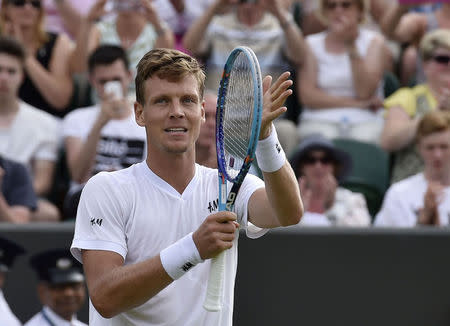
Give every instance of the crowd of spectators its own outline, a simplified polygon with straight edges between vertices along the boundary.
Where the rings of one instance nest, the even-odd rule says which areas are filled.
[[[208,0],[196,1],[174,0],[1,0],[0,20],[0,221],[16,223],[71,220],[75,218],[78,199],[84,183],[97,172],[117,170],[131,165],[145,158],[145,133],[134,120],[133,102],[135,98],[134,77],[137,61],[150,49],[160,47],[175,48],[193,55],[203,63],[207,73],[205,99],[206,120],[197,143],[197,162],[215,168],[214,111],[220,75],[228,53],[237,45],[251,46],[258,58],[263,73],[275,77],[290,70],[294,95],[285,103],[289,110],[274,123],[280,139],[297,175],[307,213],[301,225],[372,225],[376,214],[368,211],[370,197],[364,192],[346,187],[345,178],[352,174],[352,162],[359,159],[344,148],[334,147],[335,140],[346,139],[385,151],[389,158],[389,183],[396,183],[386,194],[396,193],[403,188],[396,184],[420,173],[423,183],[416,204],[408,208],[415,218],[407,224],[448,224],[440,218],[424,218],[421,214],[431,204],[444,211],[450,183],[445,172],[428,173],[429,168],[446,170],[449,164],[449,145],[445,141],[424,145],[435,133],[421,130],[423,115],[446,112],[450,107],[450,28],[450,4],[430,4],[424,1],[411,6],[388,0]],[[388,195],[375,225],[392,226],[401,224],[386,216],[392,203]],[[444,125],[447,118],[434,117]],[[442,138],[449,137],[442,125]],[[376,168],[379,163],[375,159],[370,163]],[[429,204],[431,193],[435,202]]]

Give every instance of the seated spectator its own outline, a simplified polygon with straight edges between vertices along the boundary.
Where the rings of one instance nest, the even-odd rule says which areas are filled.
[[[320,133],[329,138],[348,138],[371,143],[378,143],[383,124],[382,112],[383,84],[383,76],[386,69],[386,44],[382,34],[359,27],[363,20],[367,2],[360,0],[339,1],[333,0],[320,0],[320,11],[328,23],[328,27],[326,31],[308,36],[306,40],[309,45],[305,63],[299,73],[297,86],[304,106],[299,126],[299,134],[301,139],[313,133]]]
[[[16,257],[25,253],[25,251],[22,247],[15,243],[11,241],[4,238],[0,238],[0,325],[9,326],[20,326],[22,325],[18,318],[14,314],[11,310],[5,298],[3,293],[3,289],[6,278],[8,272],[12,266]]]
[[[0,222],[21,223],[25,223],[31,221],[32,211],[36,211],[37,205],[37,199],[33,187],[32,179],[26,167],[21,164],[4,158],[0,154]]]
[[[424,162],[424,169],[417,174],[393,184],[386,193],[382,207],[375,220],[375,226],[398,227],[411,227],[417,225],[430,225],[441,226],[449,224],[450,210],[450,112],[434,111],[425,114],[418,124],[416,135],[416,142],[419,153]]]
[[[217,168],[216,138],[216,118],[217,96],[214,92],[207,90],[204,95],[204,99],[205,121],[201,127],[199,136],[195,144],[196,148],[196,163],[209,167],[213,168]]]
[[[54,205],[44,198],[49,193],[51,188],[60,139],[59,121],[51,115],[27,104],[18,98],[18,90],[23,80],[25,65],[25,53],[23,48],[15,39],[0,37],[0,155],[25,165],[30,169],[33,180],[33,189],[39,197],[37,210],[32,214],[31,221],[59,221],[59,211]]]
[[[77,109],[68,114],[63,121],[63,134],[67,160],[71,178],[74,183],[67,195],[65,206],[65,218],[74,218],[83,185],[93,175],[101,171],[113,171],[128,167],[135,163],[141,162],[145,157],[145,147],[146,137],[144,128],[139,127],[135,120],[132,102],[124,96],[132,80],[132,73],[128,68],[129,64],[126,52],[121,47],[113,45],[100,45],[91,55],[88,61],[90,83],[99,96],[100,100],[98,104],[91,107]],[[107,91],[110,84],[115,82],[118,87],[113,93]]]
[[[294,153],[290,160],[293,169],[297,176],[304,206],[305,213],[298,226],[368,226],[371,222],[371,218],[363,195],[358,193],[354,193],[337,185],[341,181],[350,173],[352,165],[351,158],[347,153],[336,148],[331,141],[318,134],[310,136],[301,142],[297,149]]]
[[[197,57],[206,58],[206,69],[207,73],[206,88],[214,91],[218,90],[223,67],[229,54],[236,46],[245,45],[253,49],[258,58],[263,75],[271,74],[274,80],[283,72],[290,69],[292,64],[294,66],[302,64],[304,48],[304,41],[300,31],[294,22],[292,17],[284,7],[282,0],[275,0],[270,3],[261,1],[242,1],[238,3],[231,0],[215,0],[202,16],[195,21],[186,33],[183,41],[184,47]],[[228,9],[230,5],[237,7],[222,16],[222,13]]]
[[[414,141],[418,123],[423,114],[431,110],[450,110],[450,104],[450,30],[438,29],[427,34],[422,40],[420,46],[420,51],[427,82],[411,88],[402,88],[386,99],[384,104],[386,110],[385,123],[381,138],[381,147],[387,151],[394,153],[394,162],[391,180],[395,182],[417,173],[423,169],[423,163],[415,150]]]
[[[61,325],[87,326],[76,318],[76,314],[81,308],[84,303],[86,296],[84,277],[81,264],[73,258],[68,249],[55,249],[38,253],[30,258],[30,266],[35,270],[39,281],[37,290],[39,299],[44,308],[31,318],[24,326]]]
[[[108,0],[97,0],[87,15],[83,17],[79,30],[74,54],[71,61],[72,68],[73,72],[82,73],[87,71],[87,60],[90,54],[101,44],[112,44],[120,46],[126,50],[130,64],[129,68],[135,77],[137,63],[145,53],[154,48],[172,48],[174,44],[173,32],[168,27],[159,17],[151,0],[113,0],[113,10],[116,15],[110,19],[100,20],[105,13],[105,6]],[[135,93],[134,83],[130,83],[128,95],[133,98]]]
[[[196,57],[204,59],[207,76],[205,88],[217,92],[225,61],[229,54],[236,46],[244,45],[253,49],[258,58],[263,75],[272,75],[274,81],[284,72],[288,70],[292,71],[303,62],[305,47],[305,43],[300,30],[293,20],[292,16],[288,11],[283,0],[265,1],[247,1],[215,0],[205,13],[194,22],[185,34],[183,41],[184,47]],[[296,125],[290,120],[284,119],[276,119],[275,125],[284,149],[289,154],[293,147],[290,142],[283,140],[293,140],[297,143]],[[289,110],[297,111],[297,107],[290,106]]]
[[[401,4],[396,0],[385,16],[381,25],[384,33],[390,38],[402,44],[408,45],[403,54],[400,64],[400,79],[403,85],[418,84],[424,83],[426,80],[424,69],[418,49],[420,42],[424,35],[436,29],[448,29],[450,26],[450,3],[444,2],[437,7],[431,8],[434,10],[427,10],[419,12],[410,9],[420,5],[420,2],[411,5],[407,4]],[[429,1],[421,1],[426,4]]]
[[[71,42],[65,34],[57,34],[44,31],[43,26],[45,14],[40,0],[33,1],[5,0],[1,2],[0,19],[0,30],[2,35],[11,36],[20,41],[26,50],[25,69],[26,73],[24,81],[20,87],[19,96],[22,100],[31,105],[55,116],[63,117],[71,99],[73,91],[73,84],[69,68],[69,59],[73,50]]]
[[[198,0],[194,1],[180,0],[153,0],[153,3],[161,19],[165,21],[174,33],[175,37],[175,48],[181,51],[186,51],[182,45],[182,39],[185,33],[192,23],[201,16],[212,3],[215,0]]]

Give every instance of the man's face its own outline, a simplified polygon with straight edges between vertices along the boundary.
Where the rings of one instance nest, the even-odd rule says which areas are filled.
[[[21,62],[18,58],[9,55],[4,53],[0,53],[0,99],[5,99],[17,97],[18,90],[22,84],[23,78],[23,70]]]
[[[110,81],[119,81],[122,86],[123,94],[127,93],[132,77],[131,73],[125,65],[123,61],[118,59],[111,64],[107,65],[97,65],[93,70],[90,75],[90,81],[92,86],[93,86],[101,100],[105,100],[107,96],[104,89],[105,84]]]
[[[448,131],[436,132],[424,137],[419,141],[418,146],[419,152],[424,162],[426,171],[436,177],[442,176],[442,175],[450,170],[450,130],[446,130]]]
[[[84,283],[67,283],[59,285],[45,284],[39,284],[39,296],[42,303],[48,306],[63,319],[70,320],[74,314],[80,310],[85,300],[86,295]]]
[[[430,59],[424,62],[424,72],[428,83],[432,85],[437,89],[442,88],[450,89],[450,50],[445,48],[437,48],[433,53]]]
[[[173,82],[154,76],[145,81],[145,102],[144,106],[138,103],[135,104],[135,109],[136,119],[139,125],[146,127],[147,137],[149,147],[149,151],[155,150],[159,152],[178,154],[193,150],[195,142],[199,136],[201,124],[205,122],[205,116],[204,105],[201,99],[197,81],[193,75],[189,75],[177,82]]]

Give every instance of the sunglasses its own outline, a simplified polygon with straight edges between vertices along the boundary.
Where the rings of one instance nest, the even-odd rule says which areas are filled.
[[[450,61],[450,56],[448,55],[437,55],[432,57],[433,61],[435,61],[437,63],[444,65],[448,65]]]
[[[40,9],[41,7],[41,1],[39,0],[8,0],[8,3],[13,5],[14,6],[19,7],[23,7],[27,4],[25,3],[30,3],[33,8]]]
[[[334,162],[333,158],[331,156],[325,155],[327,156],[316,157],[318,156],[306,156],[304,160],[304,163],[309,165],[313,165],[319,162],[323,165],[330,164]]]
[[[353,4],[353,2],[349,1],[345,1],[343,2],[327,2],[326,4],[326,8],[329,10],[333,10],[339,7],[340,7],[343,9],[349,9]]]

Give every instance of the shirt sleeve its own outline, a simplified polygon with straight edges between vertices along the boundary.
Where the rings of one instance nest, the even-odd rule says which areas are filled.
[[[411,88],[401,88],[389,97],[384,101],[384,106],[387,111],[392,107],[399,107],[403,108],[408,115],[412,117],[415,115],[416,109],[416,99],[413,92]]]
[[[127,197],[112,179],[109,173],[105,172],[101,172],[90,179],[83,189],[80,199],[77,213],[74,238],[72,243],[71,250],[73,256],[81,262],[81,250],[105,250],[115,252],[119,254],[125,259],[127,252],[127,248],[125,232],[125,220],[124,207],[128,204]]]
[[[249,174],[247,174],[237,196],[235,206],[235,211],[237,215],[241,225],[245,228],[247,237],[252,238],[256,238],[260,237],[269,231],[267,229],[259,228],[248,221],[248,203],[251,196],[257,189],[264,187],[264,183],[261,179],[256,176]]]
[[[386,193],[382,206],[375,218],[374,225],[380,227],[406,227],[411,226],[409,222],[408,214],[406,209],[404,209],[404,204],[401,199],[402,193],[396,190],[395,183]]]

